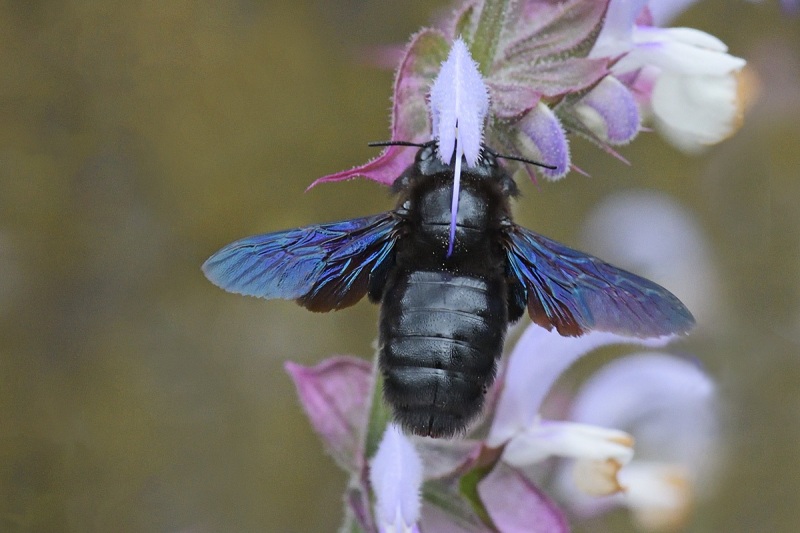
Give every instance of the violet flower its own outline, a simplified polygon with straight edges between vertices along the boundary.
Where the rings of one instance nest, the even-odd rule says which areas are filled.
[[[530,324],[517,343],[496,385],[501,394],[487,414],[488,434],[482,439],[454,439],[408,438],[390,423],[379,395],[380,384],[365,361],[338,356],[309,369],[288,362],[287,369],[294,380],[303,406],[326,447],[352,477],[345,498],[349,530],[371,532],[386,531],[455,532],[521,531],[568,532],[566,516],[537,481],[529,476],[530,466],[552,456],[575,460],[558,475],[556,488],[578,520],[620,505],[631,509],[638,523],[654,526],[684,520],[695,493],[713,469],[707,459],[716,448],[715,391],[708,377],[693,363],[663,354],[632,355],[608,364],[584,384],[575,397],[566,421],[545,420],[539,413],[543,401],[560,375],[579,359],[599,347],[621,343],[654,346],[665,344],[670,338],[645,340],[604,333],[589,333],[579,338],[566,338]]]
[[[417,32],[406,47],[395,76],[392,113],[391,140],[414,142],[443,141],[439,157],[450,158],[456,148],[455,107],[462,116],[459,128],[468,128],[467,164],[474,164],[475,148],[482,140],[497,151],[556,167],[552,169],[513,164],[525,169],[531,177],[562,178],[573,168],[567,132],[583,137],[624,161],[613,147],[631,142],[641,130],[642,122],[653,121],[658,131],[680,148],[693,151],[720,141],[738,129],[744,105],[739,76],[745,60],[729,55],[724,44],[709,34],[689,28],[658,28],[653,26],[647,0],[566,0],[560,3],[541,0],[466,0],[434,27]],[[352,169],[325,176],[311,185],[361,176],[389,185],[413,162],[414,150],[392,145],[374,160]],[[456,75],[455,64],[471,67]],[[488,109],[485,97],[484,85],[489,94]],[[466,99],[453,98],[456,93],[466,95]]]
[[[503,447],[502,460],[518,468],[555,456],[578,459],[585,490],[595,494],[610,494],[622,489],[616,473],[633,458],[633,440],[630,435],[612,428],[575,421],[554,421],[542,419],[539,413],[544,399],[559,376],[580,358],[595,349],[612,344],[635,344],[649,346],[664,345],[671,338],[642,339],[601,332],[590,332],[578,338],[561,337],[556,331],[547,331],[536,326],[528,326],[510,356],[504,376],[503,386],[486,443],[491,448]]]
[[[394,87],[391,140],[421,143],[436,141],[439,159],[455,166],[450,245],[458,206],[460,166],[477,164],[483,143],[508,155],[534,160],[556,168],[538,169],[520,164],[534,179],[539,174],[551,180],[565,176],[572,167],[567,132],[583,136],[618,158],[614,146],[628,143],[640,132],[642,117],[652,113],[660,130],[689,146],[716,142],[732,131],[735,105],[724,98],[720,116],[708,118],[699,113],[682,129],[671,117],[695,113],[693,106],[712,93],[726,96],[744,62],[726,54],[722,43],[697,30],[653,28],[645,1],[599,0],[466,0],[436,28],[424,29],[413,36],[398,67]],[[485,421],[464,439],[409,438],[388,422],[390,415],[381,399],[381,377],[376,366],[350,357],[335,357],[309,368],[287,362],[286,366],[310,421],[329,452],[351,478],[345,493],[345,531],[501,532],[568,532],[566,515],[531,474],[531,465],[552,457],[573,459],[570,470],[584,492],[635,508],[640,494],[643,502],[660,491],[654,488],[674,466],[691,472],[692,463],[670,456],[654,469],[634,458],[634,437],[641,438],[641,426],[631,423],[632,407],[602,383],[630,380],[630,366],[611,367],[579,393],[567,420],[546,420],[540,415],[542,403],[561,374],[578,359],[600,347],[612,344],[664,345],[672,338],[642,339],[598,332],[568,338],[531,324],[516,345],[490,393]],[[414,149],[390,145],[379,157],[359,167],[321,178],[316,183],[362,176],[389,185],[413,162]],[[667,396],[683,407],[714,397],[710,385],[698,394],[680,386],[692,371],[698,383],[708,379],[694,367],[662,382],[658,372],[647,374],[654,391],[667,391],[646,400],[660,407]],[[680,417],[654,417],[649,425],[669,443]],[[566,488],[567,502],[577,516],[590,507]],[[678,90],[695,97],[684,106],[675,95]],[[648,362],[640,372],[662,365]],[[696,435],[709,434],[698,426]],[[639,412],[641,421],[650,413]]]

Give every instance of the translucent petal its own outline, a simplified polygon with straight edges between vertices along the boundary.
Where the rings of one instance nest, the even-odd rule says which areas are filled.
[[[618,359],[601,368],[581,388],[574,402],[570,419],[578,422],[625,429],[637,438],[637,453],[642,456],[683,463],[699,461],[706,462],[713,453],[713,440],[716,435],[716,408],[715,387],[712,381],[693,361],[663,354],[645,353]]]
[[[632,33],[637,17],[647,4],[647,0],[612,0],[609,4],[603,27],[591,53],[591,57],[615,56],[628,50],[632,42]]]
[[[708,236],[704,234],[695,214],[666,193],[648,190],[631,190],[610,195],[595,206],[583,224],[583,241],[587,251],[627,270],[634,270],[646,278],[670,289],[691,311],[701,325],[712,324],[720,303],[719,281],[711,251]]]
[[[560,375],[576,361],[592,350],[607,345],[628,343],[646,346],[662,346],[674,337],[665,337],[654,339],[643,339],[593,331],[578,337],[564,337],[558,334],[556,330],[548,331],[536,325],[530,325],[525,331],[512,351],[504,376],[504,384],[486,446],[497,447],[511,439],[515,435],[531,427],[537,420],[542,401]]]

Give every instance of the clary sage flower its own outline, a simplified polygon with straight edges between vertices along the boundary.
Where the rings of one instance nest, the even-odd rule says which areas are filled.
[[[631,508],[640,522],[656,526],[685,519],[693,489],[713,465],[708,464],[717,434],[714,386],[694,362],[661,353],[624,357],[604,367],[575,394],[566,421],[547,420],[540,415],[541,405],[561,373],[595,349],[612,344],[662,345],[670,339],[646,340],[593,332],[578,338],[566,338],[531,324],[517,343],[495,387],[495,400],[485,419],[483,437],[448,440],[408,437],[387,421],[369,362],[349,357],[335,357],[309,368],[286,363],[306,412],[329,452],[352,477],[345,499],[349,524],[363,531],[531,531],[567,532],[570,512],[576,520],[619,505]],[[554,456],[572,460],[551,490],[564,499],[566,506],[562,510],[529,473],[530,467]],[[639,440],[645,446],[642,460],[638,459]]]
[[[539,0],[465,0],[435,27],[423,29],[414,35],[404,51],[396,71],[393,96],[391,140],[423,143],[438,138],[428,106],[433,83],[456,40],[464,41],[488,90],[489,102],[483,133],[484,143],[503,153],[539,162],[554,168],[523,167],[532,177],[561,178],[573,168],[568,133],[584,137],[612,155],[622,158],[613,147],[631,142],[649,120],[669,140],[685,150],[697,150],[725,139],[739,127],[743,110],[740,74],[746,61],[728,54],[724,44],[709,34],[689,28],[656,28],[646,0],[566,0],[558,3]],[[389,186],[413,160],[413,150],[391,145],[377,158],[355,168],[322,177],[311,185],[363,176]]]
[[[713,385],[701,370],[688,361],[663,354],[650,354],[612,362],[577,392],[561,420],[544,417],[543,403],[564,371],[592,350],[614,344],[662,347],[673,339],[669,336],[646,339],[594,331],[567,338],[532,323],[521,335],[488,395],[485,417],[462,437],[450,440],[406,436],[393,422],[380,396],[381,378],[376,365],[351,357],[333,357],[311,368],[286,363],[306,414],[331,455],[351,477],[344,497],[346,514],[343,532],[569,532],[569,522],[619,504],[630,508],[641,523],[655,527],[684,516],[692,491],[673,489],[670,479],[692,487],[705,466],[689,459],[703,456],[716,437]],[[715,143],[734,131],[740,107],[736,99],[737,77],[745,62],[727,54],[724,44],[706,33],[684,28],[656,28],[645,0],[465,0],[435,28],[423,29],[412,37],[398,66],[394,88],[391,140],[409,143],[434,143],[440,160],[454,167],[450,244],[458,203],[461,164],[476,165],[484,145],[528,162],[519,165],[533,177],[563,178],[572,168],[568,135],[582,135],[610,154],[619,156],[613,147],[632,141],[649,118],[670,140],[687,149]],[[413,162],[414,151],[396,143],[372,161],[353,169],[320,178],[316,183],[362,176],[389,185]],[[682,455],[650,447],[644,461],[639,459],[637,441],[646,442],[655,434]],[[686,430],[694,437],[680,441],[670,437]],[[705,415],[698,423],[683,423],[701,411]],[[561,496],[562,506],[550,495]]]
[[[620,56],[620,60],[611,67],[613,76],[625,81],[630,90],[636,95],[643,109],[654,117],[655,125],[664,136],[678,147],[691,151],[719,142],[739,128],[744,102],[739,93],[739,75],[745,64],[745,60],[727,54],[727,47],[718,39],[704,32],[689,28],[660,28],[653,26],[648,16],[646,0],[627,1],[615,0],[610,3],[604,26],[590,55],[594,57]]]

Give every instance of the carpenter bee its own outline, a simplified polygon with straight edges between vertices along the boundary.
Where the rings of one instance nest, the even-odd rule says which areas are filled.
[[[485,393],[493,381],[508,325],[520,319],[526,310],[536,324],[565,336],[579,336],[591,329],[641,337],[654,337],[687,332],[694,324],[692,315],[674,295],[655,283],[549,239],[513,223],[509,200],[519,193],[513,178],[498,162],[499,155],[484,145],[479,163],[463,170],[455,220],[455,238],[448,253],[455,165],[440,161],[434,141],[419,146],[414,163],[395,180],[392,191],[398,196],[396,209],[382,214],[254,236],[231,243],[210,257],[202,267],[208,279],[226,291],[265,298],[292,299],[312,311],[321,312],[349,307],[367,295],[370,301],[381,304],[379,324],[379,361],[384,380],[384,398],[393,408],[395,419],[410,432],[421,436],[450,437],[463,432],[482,411]]]

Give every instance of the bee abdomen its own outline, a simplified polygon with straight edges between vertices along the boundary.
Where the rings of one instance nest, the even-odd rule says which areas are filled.
[[[380,328],[381,346],[380,362],[383,373],[385,398],[393,406],[397,420],[409,430],[419,435],[446,437],[464,431],[468,425],[482,410],[485,392],[494,379],[497,359],[501,354],[507,318],[505,281],[501,279],[489,280],[440,272],[420,271],[400,274],[390,283],[384,296]]]

